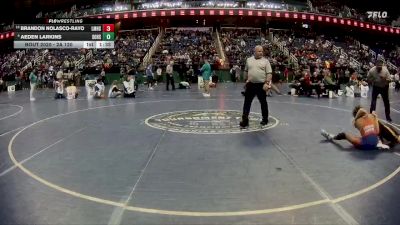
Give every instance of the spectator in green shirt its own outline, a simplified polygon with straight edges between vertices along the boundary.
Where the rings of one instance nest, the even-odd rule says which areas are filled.
[[[30,83],[30,101],[35,101],[35,99],[33,95],[34,91],[36,87],[37,82],[37,78],[36,71],[34,70],[30,73],[29,77]]]
[[[204,63],[200,70],[201,73],[203,78],[203,83],[204,91],[203,96],[206,97],[210,97],[210,89],[209,85],[210,81],[210,78],[212,74],[211,66],[206,58],[204,59]]]
[[[326,90],[333,91],[334,97],[338,97],[337,93],[340,88],[340,85],[333,81],[331,73],[332,72],[328,69],[324,69],[323,74],[324,74],[324,78],[323,80],[324,86]]]

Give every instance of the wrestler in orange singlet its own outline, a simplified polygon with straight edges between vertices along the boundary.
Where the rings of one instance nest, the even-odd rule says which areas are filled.
[[[360,131],[361,137],[353,135],[349,133],[339,133],[338,135],[334,136],[330,134],[323,130],[320,133],[330,141],[337,140],[342,140],[346,139],[351,143],[357,148],[361,150],[371,150],[376,149],[379,142],[379,135],[380,131],[379,128],[379,124],[377,116],[374,112],[371,114],[360,106],[356,106],[353,111],[354,120],[353,123],[355,127]]]

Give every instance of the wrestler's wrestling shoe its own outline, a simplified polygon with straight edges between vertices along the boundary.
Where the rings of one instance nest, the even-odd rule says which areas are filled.
[[[328,132],[323,129],[321,131],[321,135],[327,139],[329,141],[333,141],[334,137],[333,135],[328,133]]]
[[[380,141],[379,141],[377,145],[377,148],[380,150],[389,150],[390,148],[388,145],[384,144]]]

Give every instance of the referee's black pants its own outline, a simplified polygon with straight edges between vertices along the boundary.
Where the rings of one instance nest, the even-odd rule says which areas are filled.
[[[245,97],[243,109],[243,119],[246,123],[246,119],[248,122],[248,115],[249,117],[252,101],[256,95],[261,105],[261,109],[262,113],[263,121],[268,122],[269,111],[268,110],[268,105],[266,99],[266,93],[264,89],[263,90],[264,83],[252,83],[250,82],[246,84]]]
[[[370,112],[375,111],[376,109],[376,103],[378,95],[381,94],[382,98],[384,103],[385,109],[386,120],[391,121],[390,112],[389,92],[389,86],[381,87],[373,86],[372,92],[372,96],[371,103]]]

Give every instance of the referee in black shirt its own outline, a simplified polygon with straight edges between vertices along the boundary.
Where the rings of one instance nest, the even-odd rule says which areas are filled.
[[[385,109],[386,120],[389,122],[392,122],[390,115],[389,89],[390,78],[390,74],[386,66],[383,66],[383,61],[381,60],[377,60],[376,65],[368,71],[368,79],[369,83],[371,83],[373,87],[372,90],[372,95],[370,111],[371,113],[376,110],[376,104],[377,98],[379,94],[381,95],[384,103]]]

